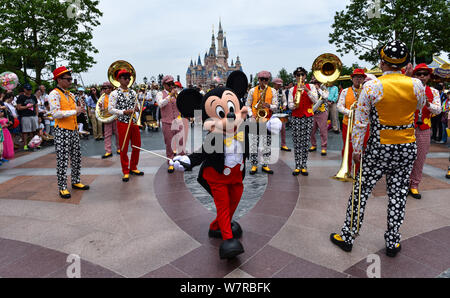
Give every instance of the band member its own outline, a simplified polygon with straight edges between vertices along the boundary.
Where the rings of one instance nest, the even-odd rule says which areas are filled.
[[[261,71],[258,76],[259,85],[253,88],[249,91],[246,105],[251,108],[253,121],[258,121],[257,126],[257,134],[250,134],[250,141],[251,151],[250,158],[252,165],[250,172],[251,176],[257,173],[258,167],[258,153],[260,140],[262,140],[262,156],[263,154],[262,163],[263,161],[262,171],[268,174],[273,174],[274,172],[268,167],[271,155],[271,148],[272,138],[271,134],[267,129],[266,123],[271,117],[273,113],[278,107],[278,96],[276,90],[268,85],[271,77],[271,73],[267,71]],[[258,110],[264,110],[267,115],[263,119],[258,116]],[[268,133],[264,134],[266,130]]]
[[[426,106],[423,108],[422,112],[416,111],[415,122],[415,133],[417,145],[417,158],[412,169],[409,194],[416,199],[421,199],[421,195],[419,192],[418,187],[422,179],[422,173],[426,158],[429,150],[431,138],[431,122],[432,114],[437,115],[441,113],[441,102],[439,92],[435,89],[428,86],[427,84],[431,78],[433,70],[425,64],[418,64],[413,72],[413,77],[420,80],[425,87],[425,91],[427,98]]]
[[[337,103],[339,95],[339,90],[337,86],[332,85],[328,87],[329,94],[328,101],[328,106],[329,114],[331,121],[332,129],[335,134],[339,134],[341,130],[338,114],[337,105]]]
[[[64,66],[53,70],[54,79],[57,83],[57,87],[49,94],[49,100],[51,113],[55,121],[55,127],[54,131],[57,166],[57,177],[59,190],[59,194],[62,199],[70,199],[71,195],[67,186],[67,170],[69,158],[71,163],[71,171],[72,189],[83,190],[88,190],[89,186],[81,184],[81,155],[80,138],[78,132],[77,115],[87,112],[83,107],[77,106],[74,95],[68,91],[72,83],[72,79],[71,72]]]
[[[426,103],[425,89],[421,81],[401,74],[401,69],[408,64],[408,69],[412,68],[409,51],[404,43],[400,41],[393,41],[380,48],[379,53],[381,59],[380,66],[383,72],[383,76],[365,84],[358,102],[355,117],[355,125],[352,135],[353,151],[353,159],[355,163],[362,162],[360,175],[356,180],[352,194],[350,195],[345,222],[340,234],[331,234],[330,241],[346,252],[350,252],[363,222],[366,209],[366,203],[374,187],[384,174],[386,175],[387,191],[388,196],[387,229],[384,235],[386,246],[386,255],[394,258],[401,249],[401,235],[399,231],[404,219],[406,202],[409,186],[411,171],[417,155],[417,149],[414,126],[414,115],[417,109],[421,110]],[[363,143],[369,121],[371,131],[367,148],[363,154]]]
[[[317,146],[316,133],[317,129],[319,129],[321,141],[321,155],[326,157],[327,153],[328,129],[328,100],[329,92],[324,85],[323,90],[317,79],[313,76],[311,83],[314,84],[319,96],[322,98],[322,103],[314,113],[314,117],[313,126],[311,133],[311,147],[309,151],[313,152],[317,151]]]
[[[104,139],[105,155],[102,156],[103,159],[110,158],[113,156],[112,151],[112,136],[115,135],[116,144],[117,152],[120,156],[120,148],[118,131],[117,124],[117,119],[109,123],[104,123]],[[103,103],[101,107],[103,109],[109,107],[109,99],[110,95],[113,90],[113,86],[110,82],[106,82],[102,85],[101,90],[105,95]]]
[[[108,111],[112,114],[118,115],[117,124],[119,139],[119,143],[121,147],[120,157],[123,175],[122,182],[129,182],[130,175],[143,176],[144,172],[139,171],[137,167],[139,162],[140,154],[140,150],[133,147],[130,161],[128,157],[128,151],[130,140],[132,146],[141,147],[141,138],[139,126],[137,124],[137,118],[136,114],[139,112],[140,104],[137,99],[137,95],[135,91],[128,88],[131,78],[131,74],[127,69],[123,69],[117,72],[116,79],[120,84],[120,87],[112,92],[109,97],[109,102]],[[132,117],[134,113],[136,115]]]
[[[169,159],[173,159],[178,149],[180,148],[179,155],[184,155],[184,143],[183,136],[184,136],[183,129],[184,125],[179,111],[176,104],[178,95],[173,76],[168,75],[163,78],[162,82],[164,90],[158,93],[156,97],[157,104],[160,108],[163,133],[166,149],[166,155]],[[168,172],[172,174],[175,170],[173,166],[169,164]],[[183,143],[180,145],[180,139]]]
[[[292,130],[294,145],[295,167],[293,174],[295,177],[301,174],[304,176],[308,176],[307,163],[310,145],[312,127],[314,117],[313,106],[318,100],[318,94],[316,88],[313,84],[306,84],[307,71],[303,67],[299,67],[294,71],[294,75],[298,83],[296,86],[291,88],[289,93],[288,102],[289,109],[292,109]],[[301,93],[300,101],[299,103],[295,103],[297,92]]]
[[[342,134],[343,144],[346,144],[350,109],[357,100],[362,90],[362,87],[367,76],[363,69],[355,69],[351,76],[353,84],[352,86],[342,91],[338,101],[337,106],[338,111],[344,115],[342,126]],[[348,165],[349,169],[352,169],[352,163],[353,147],[350,139],[349,148],[349,152]],[[364,143],[364,147],[366,147],[369,137],[369,127],[365,136]],[[342,151],[342,157],[344,157],[345,145]],[[358,173],[358,167],[356,171]]]
[[[277,94],[278,105],[276,113],[285,113],[287,109],[287,98],[285,93],[282,89],[283,84],[283,80],[279,78],[275,78],[274,80],[273,78],[274,89],[276,90]],[[280,118],[280,119],[282,123],[282,128],[280,133],[281,137],[281,149],[282,151],[291,152],[292,150],[287,147],[286,142],[286,123],[288,119],[287,117],[285,118]]]

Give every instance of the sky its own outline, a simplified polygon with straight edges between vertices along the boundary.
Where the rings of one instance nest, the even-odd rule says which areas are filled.
[[[101,25],[95,28],[93,43],[100,53],[92,55],[97,62],[88,72],[81,74],[84,84],[98,84],[107,81],[107,70],[115,60],[126,60],[135,67],[137,74],[137,82],[141,84],[144,77],[150,78],[159,74],[169,74],[175,77],[179,76],[184,87],[186,72],[191,60],[197,61],[199,53],[203,62],[205,52],[210,48],[213,25],[217,39],[219,19],[226,34],[230,58],[229,63],[239,55],[244,71],[248,77],[262,70],[269,70],[274,78],[283,67],[291,72],[299,66],[310,69],[315,58],[326,52],[337,54],[335,46],[328,43],[336,11],[344,10],[351,0],[317,0],[313,1],[295,0],[270,1],[266,0],[231,0],[225,1],[211,0],[167,1],[153,0],[100,0],[99,9],[104,13],[100,19]],[[370,68],[369,64],[361,61],[351,53],[340,57],[343,63],[350,66],[354,63]]]

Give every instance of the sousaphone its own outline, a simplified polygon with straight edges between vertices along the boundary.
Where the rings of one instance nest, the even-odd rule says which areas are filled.
[[[134,83],[136,79],[136,72],[133,66],[128,62],[123,60],[119,60],[111,64],[108,70],[107,75],[109,82],[117,89],[120,85],[116,78],[117,74],[120,70],[124,69],[131,73],[131,78],[130,82],[128,86],[130,88]],[[117,119],[117,115],[113,115],[108,112],[108,107],[104,105],[105,94],[103,94],[98,101],[96,107],[96,117],[100,122],[105,123],[110,123]]]

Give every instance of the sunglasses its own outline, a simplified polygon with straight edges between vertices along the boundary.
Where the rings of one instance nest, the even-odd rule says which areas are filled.
[[[414,75],[418,77],[423,76],[427,76],[430,74],[427,72],[418,72]]]
[[[270,80],[267,78],[259,78],[260,81],[263,81],[268,82]]]

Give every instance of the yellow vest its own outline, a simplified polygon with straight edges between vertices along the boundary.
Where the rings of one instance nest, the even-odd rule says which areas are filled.
[[[254,91],[253,95],[252,110],[253,115],[256,115],[256,109],[254,108],[259,100],[260,100],[261,96],[260,86],[257,86]],[[270,104],[272,104],[273,95],[271,87],[268,87],[266,92],[265,103]],[[271,116],[271,112],[270,109],[264,109],[266,110],[268,114],[268,118],[272,117]]]
[[[354,92],[352,87],[349,87],[347,93],[345,100],[345,108],[349,110],[356,100]],[[349,119],[348,115],[345,115],[343,121],[344,124],[348,126],[348,123]]]
[[[414,125],[415,113],[417,106],[417,99],[415,95],[413,82],[411,78],[398,73],[394,73],[383,76],[379,78],[383,86],[383,98],[374,106],[377,110],[379,118],[380,125],[397,127],[402,126]],[[412,143],[416,141],[414,127],[406,129],[398,130],[387,129],[389,130],[380,130],[380,142],[387,145]]]
[[[71,111],[76,110],[76,104],[75,100],[73,96],[69,91],[65,94],[58,88],[54,89],[59,93],[61,99],[60,100],[60,107],[61,111]],[[78,116],[74,115],[69,117],[59,119],[55,119],[55,126],[63,129],[72,130],[78,130],[77,117]]]

